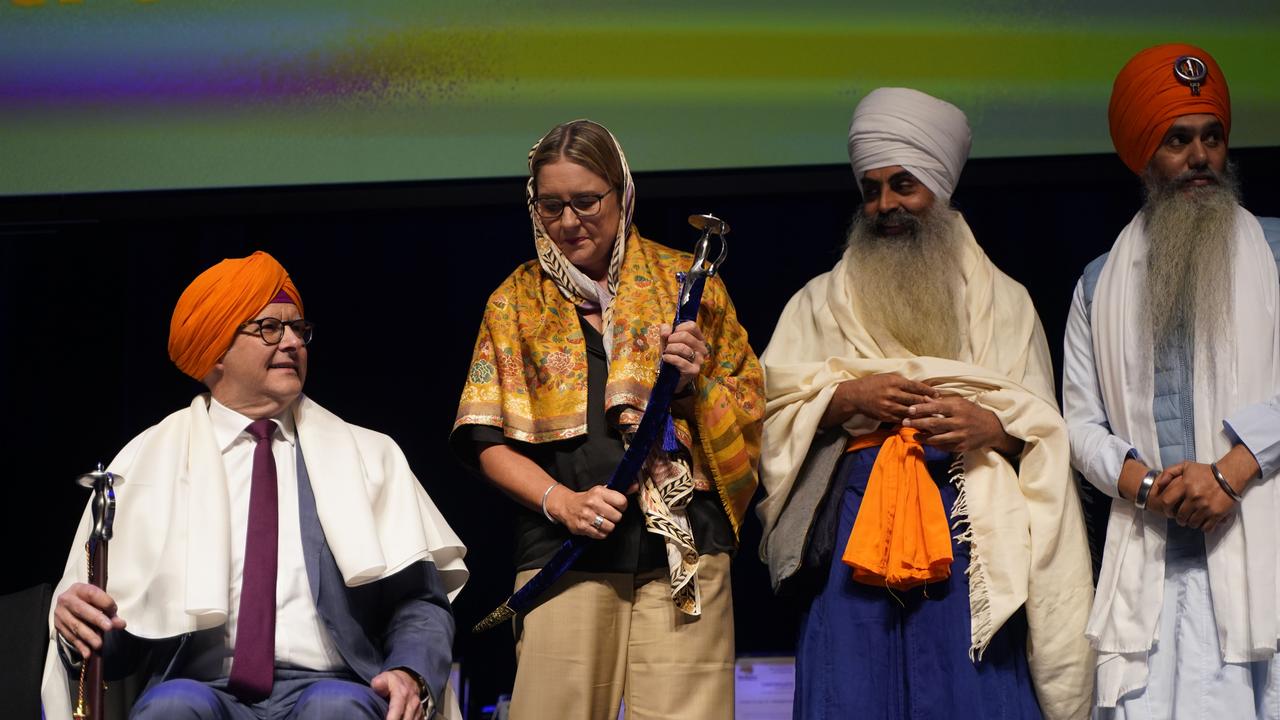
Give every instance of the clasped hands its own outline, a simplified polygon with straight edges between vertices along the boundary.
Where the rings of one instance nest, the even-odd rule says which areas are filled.
[[[1181,526],[1194,528],[1209,533],[1225,522],[1234,511],[1237,503],[1217,482],[1208,464],[1185,461],[1162,470],[1154,481],[1147,497],[1146,510],[1174,520]],[[1239,493],[1243,488],[1232,485]],[[1127,463],[1140,463],[1132,458]]]
[[[1021,451],[1023,443],[1005,432],[999,418],[992,412],[958,395],[944,395],[931,385],[911,380],[894,373],[885,373],[846,381],[838,385],[820,423],[823,428],[841,424],[857,413],[881,422],[895,424],[917,430],[919,442],[955,453],[990,447],[1006,455],[1015,455]]]

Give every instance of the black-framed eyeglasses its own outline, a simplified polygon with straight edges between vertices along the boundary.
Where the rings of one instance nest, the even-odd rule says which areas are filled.
[[[590,193],[577,195],[567,201],[558,198],[546,197],[539,197],[534,199],[534,206],[538,215],[545,219],[553,220],[561,217],[566,206],[572,209],[578,217],[594,216],[600,211],[602,199],[612,192],[612,188],[603,193]]]
[[[237,330],[242,331],[248,329],[248,333],[258,335],[266,345],[277,345],[283,340],[285,327],[290,328],[301,341],[303,345],[309,344],[314,337],[314,323],[305,319],[299,319],[287,322],[277,318],[268,317],[243,323]],[[256,329],[249,328],[256,325]]]

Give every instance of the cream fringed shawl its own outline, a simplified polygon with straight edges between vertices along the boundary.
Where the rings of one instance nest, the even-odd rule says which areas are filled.
[[[1223,418],[1248,405],[1268,400],[1280,392],[1280,286],[1273,257],[1256,217],[1237,207],[1232,315],[1224,334],[1229,340],[1216,348],[1216,373],[1208,373],[1198,357],[1193,370],[1195,459],[1206,464],[1221,457],[1233,444],[1223,428]],[[1166,519],[1138,510],[1131,502],[1112,502],[1097,598],[1087,631],[1098,652],[1098,705],[1111,708],[1123,694],[1147,686],[1149,653],[1155,641],[1163,599]],[[1235,516],[1205,538],[1213,615],[1224,663],[1240,663],[1273,659],[1280,633],[1280,570],[1278,566],[1276,516],[1280,506],[1280,487],[1275,476],[1254,480],[1246,489]],[[1160,458],[1153,408],[1154,372],[1150,353],[1137,352],[1132,338],[1141,337],[1142,279],[1145,273],[1148,242],[1140,213],[1120,234],[1099,277],[1092,308],[1093,345],[1110,431],[1132,443],[1143,458]]]
[[[208,395],[200,395],[187,408],[174,413],[133,440],[107,468],[125,479],[116,492],[118,506],[111,548],[108,589],[132,635],[155,640],[214,627],[226,623],[231,568],[229,506],[223,464],[208,414]],[[293,406],[298,440],[314,494],[318,518],[331,551],[346,584],[353,587],[383,579],[420,560],[432,560],[452,601],[466,580],[465,549],[411,471],[399,447],[386,435],[348,424],[303,395]],[[49,620],[50,645],[41,692],[48,717],[69,717],[67,682]],[[54,592],[55,597],[75,582],[85,582],[84,546],[92,520],[86,507],[63,577]]]
[[[815,278],[787,304],[765,354],[767,404],[761,474],[767,497],[757,506],[764,528],[763,549],[787,500],[836,385],[844,381],[881,373],[898,373],[911,379],[933,383],[944,393],[963,395],[996,414],[1009,434],[1026,442],[1017,471],[994,450],[965,453],[961,496],[953,513],[968,526],[959,538],[970,543],[971,654],[978,657],[1003,623],[1024,604],[1029,628],[1027,655],[1042,711],[1051,720],[1087,717],[1092,688],[1093,655],[1083,635],[1092,596],[1091,571],[1079,501],[1070,471],[1067,431],[1054,401],[1049,354],[1041,325],[1024,288],[1000,272],[978,247],[962,218],[954,217],[959,242],[967,324],[964,357],[959,361],[913,356],[890,338],[881,337],[858,321],[858,303],[850,289],[847,256],[830,272]],[[873,430],[877,423],[856,415],[844,428],[854,436]]]

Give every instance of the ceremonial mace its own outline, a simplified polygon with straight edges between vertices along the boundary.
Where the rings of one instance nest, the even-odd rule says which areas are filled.
[[[76,483],[93,491],[91,503],[93,526],[85,546],[89,583],[105,592],[107,584],[108,543],[111,538],[116,506],[114,489],[116,484],[124,480],[121,476],[105,471],[102,464],[98,462],[96,470],[78,477]],[[103,678],[103,660],[99,653],[91,652],[89,656],[82,659],[76,707],[73,717],[79,719],[100,720],[104,718],[105,685]]]
[[[606,487],[623,493],[633,482],[654,443],[671,422],[669,412],[671,400],[679,380],[679,372],[673,365],[663,362],[639,425]],[[673,329],[682,322],[696,320],[706,280],[718,271],[727,257],[728,248],[725,238],[730,229],[728,223],[710,214],[689,216],[688,222],[703,233],[695,245],[694,259],[689,271],[676,273],[680,285],[677,310]],[[479,633],[492,628],[533,607],[537,598],[568,570],[585,549],[588,538],[578,535],[571,535],[546,565],[527,583],[473,627],[473,632]],[[720,254],[714,261],[708,262],[709,239],[713,234],[720,239]]]

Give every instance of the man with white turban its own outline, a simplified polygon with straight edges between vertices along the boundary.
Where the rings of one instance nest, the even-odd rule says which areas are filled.
[[[410,469],[400,448],[386,435],[346,423],[302,393],[314,325],[303,317],[302,298],[285,270],[271,255],[259,251],[247,257],[225,260],[200,274],[183,292],[172,315],[168,353],[178,368],[210,389],[132,440],[107,468],[120,477],[107,591],[86,583],[85,548],[93,515],[86,507],[50,616],[50,642],[42,690],[45,718],[69,720],[69,685],[90,653],[101,657],[108,680],[139,672],[147,686],[129,713],[134,720],[262,720],[269,718],[416,720],[439,709],[456,717],[457,703],[446,692],[454,628],[450,602],[465,580],[464,549]]]
[[[1242,207],[1227,149],[1231,122],[1230,96],[1223,71],[1204,49],[1184,44],[1166,44],[1142,50],[1125,65],[1114,82],[1109,111],[1111,135],[1119,157],[1144,182],[1147,200],[1110,249],[1087,266],[1075,290],[1066,329],[1063,396],[1074,466],[1112,500],[1096,599],[1087,633],[1097,652],[1097,718],[1280,718],[1280,597],[1280,536],[1276,518],[1280,494],[1280,218],[1257,218]]]
[[[1080,505],[1070,477],[1067,432],[1055,404],[1049,352],[1040,322],[1026,290],[990,263],[950,200],[971,144],[967,119],[957,107],[917,91],[884,87],[867,95],[855,109],[849,135],[850,158],[864,198],[842,258],[833,270],[810,281],[786,306],[764,355],[767,399],[762,479],[768,495],[757,507],[765,529],[761,549],[777,592],[795,591],[806,605],[798,641],[795,717],[1081,718],[1088,714],[1092,658],[1082,635],[1093,588]]]

